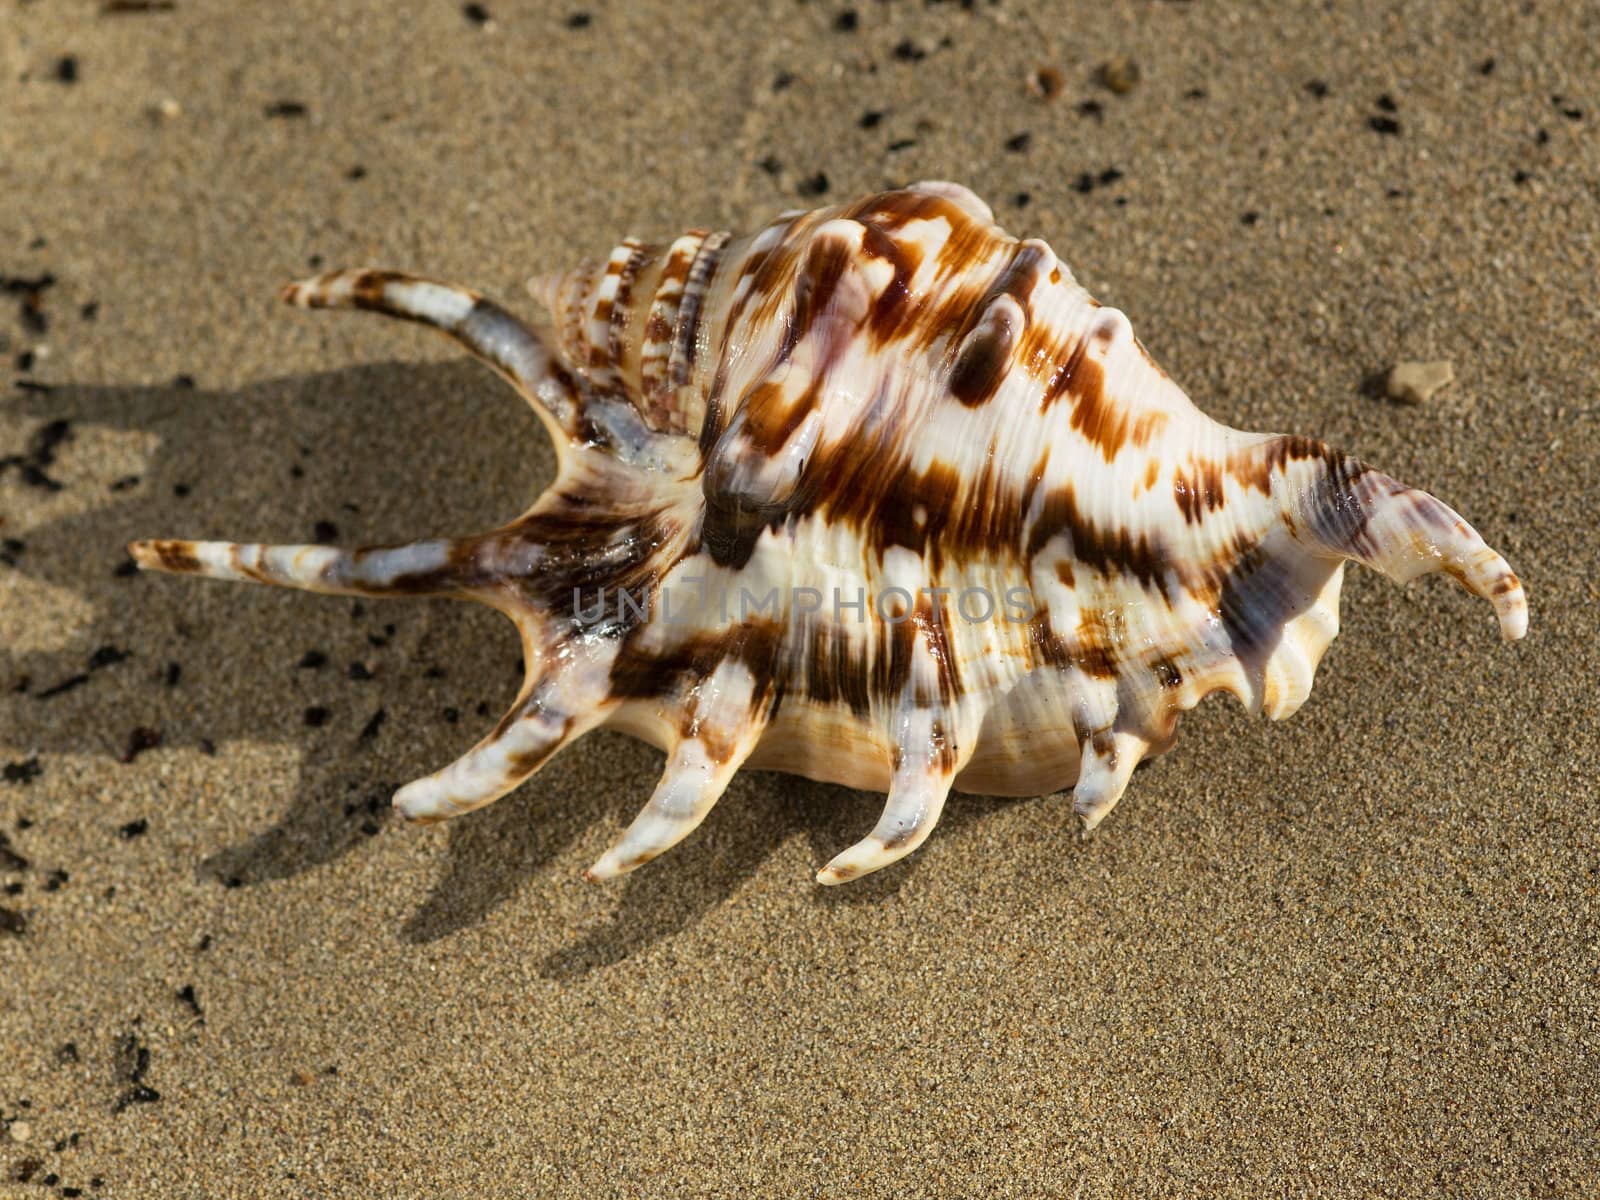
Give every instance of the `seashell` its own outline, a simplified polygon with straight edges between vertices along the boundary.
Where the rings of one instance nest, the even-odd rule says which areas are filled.
[[[639,816],[587,874],[608,879],[648,861],[693,831],[743,765],[888,793],[878,826],[819,872],[823,884],[848,880],[904,857],[928,837],[951,790],[1029,796],[1072,787],[1077,814],[1092,829],[1119,800],[1137,763],[1171,747],[1180,714],[1219,689],[1276,720],[1296,711],[1336,630],[1344,562],[1355,560],[1402,582],[1438,570],[1491,602],[1507,640],[1525,634],[1524,590],[1504,559],[1447,505],[1311,438],[1241,432],[1207,418],[1148,356],[1122,313],[1094,302],[1044,242],[1008,237],[976,195],[952,183],[924,183],[819,211],[786,213],[750,237],[694,231],[663,245],[626,240],[605,261],[529,285],[553,320],[537,330],[473,291],[386,271],[344,270],[289,286],[284,298],[304,308],[366,308],[439,328],[488,363],[525,396],[554,439],[558,478],[524,515],[484,534],[359,549],[160,540],[129,547],[141,567],[360,596],[445,595],[486,602],[515,621],[525,649],[526,679],[509,713],[458,761],[399,790],[394,803],[409,819],[433,821],[481,807],[520,785],[564,746],[599,725],[618,727],[666,750],[666,770]]]

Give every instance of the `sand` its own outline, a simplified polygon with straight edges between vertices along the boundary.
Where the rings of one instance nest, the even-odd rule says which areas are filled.
[[[810,3],[487,3],[487,24],[454,5],[176,2],[170,11],[102,16],[91,3],[8,2],[0,27],[0,275],[3,358],[0,495],[0,815],[0,1194],[168,1197],[641,1195],[1580,1196],[1600,1182],[1596,788],[1595,289],[1600,211],[1600,9],[1581,3],[915,5]],[[763,773],[743,775],[698,834],[665,859],[611,887],[579,878],[648,794],[661,756],[619,735],[593,735],[500,804],[445,827],[411,828],[387,815],[391,788],[458,754],[515,692],[516,638],[495,614],[441,603],[370,604],[119,573],[126,539],[155,534],[376,541],[477,528],[515,513],[554,470],[537,423],[490,375],[410,326],[279,309],[277,286],[317,265],[381,263],[463,280],[526,309],[521,281],[638,233],[727,225],[921,176],[964,180],[1017,232],[1045,237],[1212,415],[1235,425],[1324,436],[1460,507],[1520,570],[1534,609],[1527,641],[1502,645],[1488,607],[1435,578],[1404,588],[1353,570],[1339,638],[1302,713],[1277,725],[1213,698],[1092,838],[1082,838],[1065,799],[956,800],[929,845],[895,870],[831,891],[810,877],[876,818],[877,797]],[[1383,373],[1402,360],[1450,360],[1456,382],[1416,407],[1383,398]],[[1116,55],[1139,67],[1126,95],[1096,81]],[[1059,96],[1028,94],[1038,69],[1059,72]]]

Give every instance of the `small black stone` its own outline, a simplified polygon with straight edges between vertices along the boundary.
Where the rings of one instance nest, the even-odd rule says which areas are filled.
[[[148,829],[148,820],[142,817],[126,823],[118,828],[118,835],[124,840],[132,840],[145,834]]]
[[[1479,64],[1478,69],[1480,74],[1486,76],[1490,75],[1494,72],[1496,65],[1496,59],[1493,57],[1489,57]]]
[[[836,14],[833,23],[833,28],[839,32],[855,32],[859,26],[859,17],[855,10],[847,9]]]
[[[1395,118],[1388,116],[1372,116],[1368,118],[1368,126],[1376,132],[1383,135],[1398,136],[1401,128],[1400,123]]]
[[[1025,131],[1007,138],[1004,144],[1005,149],[1011,152],[1022,152],[1028,149],[1031,142],[1031,133]]]
[[[880,110],[866,110],[858,120],[859,127],[863,129],[872,129],[879,125],[886,114]]]
[[[44,772],[37,756],[25,760],[9,763],[0,769],[0,774],[5,782],[26,785]]]
[[[1329,85],[1321,79],[1314,79],[1309,81],[1304,85],[1307,92],[1315,98],[1320,99],[1326,98],[1330,93]]]
[[[896,60],[907,62],[915,62],[920,61],[926,57],[926,52],[910,39],[903,39],[894,46],[892,53]]]
[[[18,853],[12,848],[6,835],[0,830],[0,870],[8,872],[19,872],[28,870],[31,865],[30,860]]]
[[[327,657],[323,652],[316,650],[308,650],[296,666],[301,669],[318,669],[327,664]]]
[[[317,728],[326,724],[331,714],[328,708],[321,706],[309,706],[304,710],[303,719],[306,726],[313,728]]]
[[[467,3],[462,6],[462,15],[472,24],[482,26],[490,20],[490,13],[484,5],[477,3]]]
[[[47,700],[71,691],[88,683],[90,677],[85,673],[80,673],[69,677],[51,687],[35,694],[35,698],[40,701]]]
[[[1241,223],[1246,226],[1253,226],[1257,224],[1260,218],[1260,214],[1254,210],[1250,210],[1243,213],[1241,217]]]
[[[808,197],[819,197],[827,193],[830,187],[830,180],[825,172],[819,171],[803,180],[796,186],[800,195]]]
[[[308,106],[299,101],[285,100],[267,105],[264,110],[264,115],[269,118],[305,118],[309,112]]]
[[[380,729],[385,722],[387,714],[383,708],[378,708],[363,728],[359,736],[359,741],[370,741],[376,738]]]
[[[163,740],[161,730],[140,726],[133,729],[130,733],[120,761],[125,764],[130,764],[146,751],[160,746]]]
[[[76,56],[68,55],[59,59],[56,65],[56,77],[59,82],[70,85],[78,81],[79,75],[79,64]]]
[[[1376,102],[1376,107],[1381,111],[1392,114],[1398,111],[1398,106],[1390,94],[1384,93],[1379,96]]]
[[[129,657],[129,653],[113,645],[104,645],[95,650],[89,660],[88,665],[91,670],[95,670],[122,662]]]
[[[329,542],[335,540],[338,536],[338,530],[336,525],[330,521],[322,520],[315,523],[314,530],[314,537],[319,542]]]
[[[565,21],[567,28],[577,30],[589,27],[592,22],[592,16],[588,12],[578,11],[569,15]]]

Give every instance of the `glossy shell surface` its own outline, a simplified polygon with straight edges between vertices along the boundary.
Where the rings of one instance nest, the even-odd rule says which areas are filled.
[[[1278,719],[1300,707],[1336,628],[1344,563],[1355,560],[1401,582],[1438,570],[1491,602],[1506,638],[1522,637],[1528,616],[1522,587],[1505,561],[1447,505],[1309,437],[1243,432],[1210,420],[1150,358],[1122,313],[1094,302],[1045,242],[1008,237],[976,195],[953,183],[924,183],[829,209],[785,214],[749,237],[695,231],[661,244],[627,240],[602,262],[530,284],[549,320],[531,325],[466,289],[381,270],[338,271],[288,288],[298,306],[367,308],[436,326],[488,362],[530,401],[558,448],[559,476],[527,513],[486,533],[364,549],[160,540],[133,544],[141,566],[351,595],[453,595],[494,605],[518,624],[527,676],[513,709],[459,761],[398,791],[395,804],[411,819],[441,819],[484,805],[521,784],[566,743],[601,724],[622,728],[666,750],[664,775],[636,821],[588,873],[605,879],[643,864],[695,829],[741,766],[765,767],[888,794],[878,827],[823,868],[818,879],[835,884],[897,860],[928,837],[951,790],[1031,796],[1072,787],[1076,811],[1091,828],[1117,803],[1139,761],[1172,745],[1180,714],[1219,689]]]

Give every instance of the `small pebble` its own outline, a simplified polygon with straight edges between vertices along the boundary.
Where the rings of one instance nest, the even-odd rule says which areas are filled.
[[[1116,95],[1125,95],[1131,92],[1139,83],[1141,76],[1140,68],[1132,59],[1125,56],[1116,56],[1102,65],[1099,71],[1100,83]]]
[[[1452,364],[1448,361],[1421,362],[1409,361],[1398,363],[1392,367],[1386,379],[1385,388],[1388,398],[1398,403],[1417,405],[1427,402],[1433,395],[1454,380]]]
[[[31,1125],[25,1121],[18,1120],[11,1123],[9,1130],[9,1134],[12,1141],[20,1144],[25,1143],[30,1139],[32,1132]]]
[[[146,751],[159,747],[163,739],[161,731],[148,727],[136,727],[129,734],[124,751],[119,761],[125,764],[130,764]]]
[[[1063,90],[1064,80],[1060,70],[1052,66],[1042,66],[1030,72],[1026,80],[1026,90],[1028,95],[1046,101],[1055,99]]]

